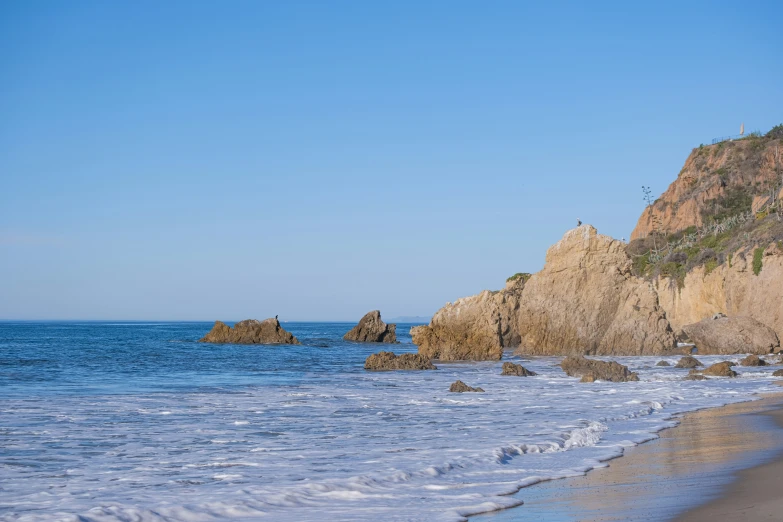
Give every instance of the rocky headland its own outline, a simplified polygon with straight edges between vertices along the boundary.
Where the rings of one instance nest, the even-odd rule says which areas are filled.
[[[588,224],[569,231],[547,251],[543,270],[510,279],[505,290],[487,291],[449,303],[434,315],[429,325],[411,329],[413,340],[424,357],[443,360],[499,360],[510,347],[524,355],[597,355],[604,356],[689,354],[694,346],[678,346],[677,338],[691,340],[699,354],[769,353],[779,350],[783,330],[783,167],[778,149],[783,145],[780,127],[764,136],[757,135],[694,149],[676,180],[659,199],[644,210],[628,244],[600,234]]]
[[[392,344],[397,342],[396,335],[396,324],[388,324],[382,321],[380,311],[374,310],[364,315],[356,326],[344,335],[345,340],[360,342],[390,343]]]
[[[221,344],[225,343],[238,344],[300,344],[297,338],[282,328],[277,318],[271,318],[261,321],[251,319],[241,321],[230,327],[221,321],[216,321],[211,331],[202,338],[198,342]]]

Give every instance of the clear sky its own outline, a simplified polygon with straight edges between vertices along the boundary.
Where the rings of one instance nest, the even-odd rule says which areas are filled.
[[[0,319],[136,319],[235,320],[280,315],[281,320],[354,320],[379,307],[385,315],[430,315],[449,300],[502,286],[511,273],[541,269],[546,249],[580,219],[615,237],[628,237],[643,207],[641,185],[648,185],[659,195],[675,178],[691,149],[717,136],[767,129],[783,121],[783,2],[456,2],[68,1],[18,1],[0,2]]]

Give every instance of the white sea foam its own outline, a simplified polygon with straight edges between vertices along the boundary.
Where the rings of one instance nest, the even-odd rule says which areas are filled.
[[[686,370],[653,366],[660,358],[622,358],[640,376],[641,382],[584,384],[565,376],[554,357],[522,362],[540,376],[526,378],[500,377],[500,363],[441,364],[435,372],[336,373],[318,376],[296,387],[246,387],[241,393],[216,391],[150,394],[12,398],[1,403],[3,447],[28,456],[24,465],[0,464],[0,521],[206,521],[266,517],[275,521],[330,520],[461,520],[472,514],[511,507],[520,502],[510,494],[540,481],[582,474],[622,454],[626,447],[652,439],[659,430],[675,425],[674,414],[753,398],[755,393],[775,391],[770,368],[737,368],[740,378],[683,381]],[[455,379],[486,389],[484,394],[451,394],[446,390]],[[699,357],[708,365],[725,357]]]

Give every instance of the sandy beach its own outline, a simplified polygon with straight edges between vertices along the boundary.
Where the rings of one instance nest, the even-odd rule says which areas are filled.
[[[548,482],[520,490],[516,495],[526,503],[517,508],[477,517],[471,520],[489,522],[532,520],[542,521],[571,520],[608,521],[628,520],[647,521],[672,520],[694,522],[721,520],[779,520],[783,509],[783,497],[779,492],[780,480],[783,476],[783,442],[780,433],[783,428],[783,394],[775,394],[760,400],[704,410],[684,415],[679,426],[661,432],[658,439],[627,450],[623,457],[608,462],[608,467],[594,470],[582,477]]]

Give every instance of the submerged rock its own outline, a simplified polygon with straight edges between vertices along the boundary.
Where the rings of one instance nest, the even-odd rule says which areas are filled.
[[[638,374],[629,371],[627,367],[616,362],[612,361],[607,362],[598,360],[588,359],[581,356],[568,356],[561,363],[561,367],[569,376],[576,377],[581,377],[581,382],[593,382],[597,380],[616,382],[639,381]]]
[[[684,356],[679,360],[675,366],[675,368],[681,368],[690,369],[698,367],[704,365],[695,358],[691,356]]]
[[[779,377],[783,377],[783,369],[779,369],[781,370],[777,370],[772,373],[772,376]]]
[[[392,352],[382,351],[378,353],[370,355],[365,362],[364,368],[367,370],[381,371],[392,370],[433,370],[437,369],[430,360],[420,354],[406,353],[398,356]]]
[[[772,353],[781,346],[776,332],[753,318],[740,316],[728,317],[716,313],[716,316],[705,319],[697,323],[686,325],[682,328],[697,346],[699,354],[733,354],[750,353],[759,355]]]
[[[689,375],[696,375],[698,374],[721,377],[736,377],[737,373],[731,369],[733,363],[726,361],[722,362],[716,363],[703,370],[691,370]]]
[[[344,335],[343,339],[351,341],[364,342],[391,343],[396,343],[396,324],[387,324],[382,321],[380,311],[374,310],[364,315],[356,326]]]
[[[277,318],[271,318],[260,321],[251,319],[238,322],[233,328],[220,321],[216,321],[211,331],[204,336],[199,342],[221,344],[225,343],[238,344],[300,344],[297,338],[282,328]]]
[[[516,364],[509,362],[504,362],[502,366],[502,371],[501,375],[510,376],[518,376],[525,377],[538,375],[534,372],[529,370],[518,364]]]
[[[666,361],[662,360],[657,363],[656,366],[661,367],[668,367],[672,365]]]
[[[684,380],[696,381],[707,380],[708,380],[705,376],[697,373],[690,373],[689,375],[684,378]]]
[[[467,385],[460,380],[455,381],[457,382],[452,383],[449,389],[450,392],[460,393],[467,392],[483,392],[486,391],[479,387],[472,387]]]
[[[746,357],[738,363],[742,366],[766,366],[767,364],[765,360],[761,359],[756,355],[751,354]]]
[[[452,303],[448,303],[435,314],[429,324],[412,328],[410,333],[414,344],[418,345],[420,353],[427,357],[444,361],[469,360],[501,360],[504,348],[518,346],[519,336],[516,327],[519,299],[527,278],[519,278],[509,282],[505,289],[496,292],[484,291],[477,295],[458,299]]]

